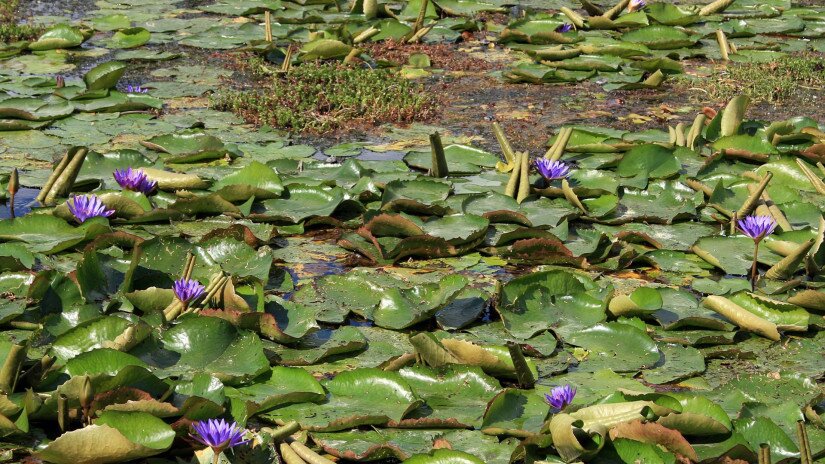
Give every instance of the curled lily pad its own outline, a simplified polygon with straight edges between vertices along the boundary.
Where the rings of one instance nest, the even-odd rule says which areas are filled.
[[[348,55],[353,48],[340,41],[332,39],[320,39],[307,43],[301,48],[299,57],[303,61],[307,61],[333,59],[338,59],[343,58]]]
[[[35,51],[41,51],[57,49],[73,48],[78,46],[84,42],[85,38],[83,34],[76,28],[63,24],[55,26],[40,36],[37,41],[33,42],[28,45],[29,49]]]
[[[439,449],[425,455],[416,455],[402,462],[408,464],[483,464],[484,462],[475,456],[465,452],[443,449]]]
[[[109,40],[108,45],[109,47],[117,49],[126,49],[138,47],[147,43],[151,38],[151,33],[143,27],[135,27],[118,30]]]
[[[88,90],[93,91],[113,88],[127,69],[127,65],[123,63],[115,61],[109,61],[96,66],[87,72],[84,76],[84,80]]]
[[[80,461],[105,464],[149,457],[163,452],[171,447],[175,434],[171,427],[158,418],[143,412],[121,412],[111,411],[102,413],[95,424],[63,434],[38,453],[39,458],[58,464],[68,464]]]

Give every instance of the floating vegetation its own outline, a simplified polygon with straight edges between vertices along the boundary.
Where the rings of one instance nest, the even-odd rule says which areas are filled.
[[[0,44],[32,40],[36,38],[43,33],[43,27],[29,24],[18,24],[17,11],[19,8],[19,0],[6,0],[0,7]],[[2,56],[2,51],[0,51],[0,56]]]
[[[825,88],[825,67],[819,54],[808,55],[788,55],[766,62],[745,62],[732,64],[718,70],[714,70],[711,75],[697,78],[687,77],[680,78],[680,85],[693,89],[699,89],[706,93],[711,100],[727,100],[741,93],[756,101],[783,102],[793,97],[815,94]]]
[[[173,3],[163,0],[118,3],[100,0],[66,18],[39,15],[48,30],[30,40],[2,45],[0,73],[0,198],[9,201],[0,228],[0,458],[12,462],[79,463],[376,462],[421,464],[812,462],[825,456],[825,330],[825,132],[820,112],[793,117],[757,114],[747,94],[733,95],[723,106],[699,108],[661,101],[662,92],[630,92],[670,86],[666,77],[696,63],[777,60],[786,52],[821,49],[825,9],[781,0],[720,0],[696,6],[628,0],[602,5],[551,0],[539,8],[487,0],[308,2],[257,0]],[[588,92],[581,114],[566,109],[562,97],[578,89],[513,84],[592,80],[587,89],[605,86],[611,113]],[[621,99],[655,98],[656,118],[637,128]],[[469,57],[460,67],[426,53],[448,48]],[[353,123],[401,122],[356,138]],[[544,149],[529,151],[520,141],[532,136]],[[340,141],[308,135],[334,130]],[[449,110],[458,123],[437,116]],[[543,101],[519,100],[548,93]]]
[[[430,119],[436,110],[437,99],[420,84],[411,82],[385,70],[377,70],[337,64],[305,63],[286,72],[261,77],[249,90],[222,90],[213,97],[212,105],[215,109],[232,111],[251,123],[299,131],[321,132],[356,126],[360,124],[405,123]]]

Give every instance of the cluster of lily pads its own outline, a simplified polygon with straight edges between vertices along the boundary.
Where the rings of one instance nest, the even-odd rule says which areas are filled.
[[[81,80],[67,82],[63,77],[30,77],[24,85],[33,91],[18,96],[6,95],[0,102],[0,131],[16,131],[45,128],[57,120],[65,118],[77,112],[94,113],[115,113],[158,109],[162,107],[163,101],[146,95],[144,89],[129,85],[123,93],[114,88],[126,69],[126,63],[113,61],[100,64],[87,72]]]
[[[246,127],[230,114],[208,110],[180,111],[190,102],[166,99],[167,114],[157,115],[165,97],[199,97],[229,73],[206,66],[179,66],[153,70],[151,77],[176,81],[123,84],[124,64],[104,61],[79,78],[66,59],[114,54],[120,60],[167,60],[181,53],[156,48],[171,43],[206,49],[254,48],[276,62],[292,56],[288,43],[303,42],[294,60],[350,57],[360,42],[381,40],[448,41],[485,26],[510,48],[525,50],[538,60],[506,71],[507,79],[537,82],[599,78],[611,85],[646,86],[640,79],[678,70],[681,58],[769,59],[782,52],[822,48],[822,10],[779,1],[713,2],[715,12],[661,3],[622,2],[610,9],[582,2],[589,16],[570,10],[530,13],[502,29],[476,15],[505,12],[509,3],[456,0],[412,1],[400,5],[364,0],[347,6],[330,1],[222,1],[185,10],[165,0],[97,1],[84,26],[57,25],[38,40],[1,47],[0,150],[20,171],[0,168],[0,185],[12,204],[28,191],[32,197],[0,223],[0,454],[12,462],[32,456],[52,463],[113,462],[150,458],[155,462],[275,462],[542,463],[577,462],[816,462],[825,454],[825,403],[821,381],[825,366],[824,295],[825,130],[810,117],[771,122],[746,119],[747,98],[735,98],[723,111],[705,110],[692,122],[661,130],[630,131],[584,126],[563,126],[548,142],[547,153],[523,153],[495,126],[500,154],[481,149],[476,140],[421,126],[389,130],[381,141],[343,143],[323,150],[296,144],[275,129]],[[780,41],[771,34],[805,36],[811,41]],[[571,5],[560,1],[546,4],[552,10]]]
[[[4,44],[0,49],[0,58],[11,58],[11,68],[25,68],[36,64],[21,54],[32,52],[54,61],[55,68],[71,67],[56,49],[76,49],[83,44],[115,51],[117,60],[170,60],[181,54],[158,49],[169,42],[204,49],[255,49],[271,60],[300,62],[321,59],[349,60],[359,56],[371,62],[358,47],[362,44],[387,40],[432,43],[460,41],[463,33],[482,31],[506,48],[526,53],[502,75],[509,81],[541,83],[576,82],[594,78],[608,89],[633,89],[657,87],[668,74],[683,72],[682,60],[697,58],[730,61],[771,61],[786,53],[825,50],[822,7],[794,5],[790,0],[718,0],[705,5],[676,5],[665,2],[633,2],[626,0],[602,6],[588,0],[576,6],[567,1],[556,0],[528,8],[504,25],[484,20],[481,16],[506,13],[517,3],[504,0],[413,0],[398,4],[367,0],[360,0],[345,4],[336,0],[306,2],[265,0],[221,1],[192,9],[176,8],[160,0],[139,3],[97,2],[98,8],[77,24],[56,23],[37,40]],[[790,42],[783,37],[806,38]],[[291,53],[296,41],[299,45],[297,53]]]
[[[705,110],[690,124],[639,132],[580,126],[563,127],[549,140],[546,154],[521,153],[496,126],[501,155],[484,151],[453,135],[434,133],[382,147],[357,143],[333,147],[318,157],[315,149],[279,144],[280,136],[262,131],[251,141],[228,128],[210,130],[214,115],[169,133],[133,138],[129,149],[109,151],[73,146],[45,174],[24,170],[9,185],[40,188],[37,207],[20,217],[0,221],[0,354],[0,435],[13,457],[32,454],[48,462],[117,462],[154,456],[163,460],[192,451],[199,462],[272,460],[277,453],[288,462],[399,460],[412,463],[609,462],[710,462],[720,458],[811,462],[825,451],[821,378],[823,365],[824,167],[825,132],[808,117],[770,123],[745,119],[748,99],[739,97],[721,111]],[[507,270],[518,264],[540,265],[515,278]],[[394,160],[383,157],[381,150],[403,150]],[[41,134],[49,128],[5,133]]]

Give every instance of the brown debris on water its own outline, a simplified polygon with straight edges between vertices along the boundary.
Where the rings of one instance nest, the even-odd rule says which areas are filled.
[[[407,63],[411,54],[426,54],[430,59],[433,68],[451,71],[488,71],[494,69],[498,66],[486,60],[474,57],[462,50],[460,44],[408,44],[393,40],[387,40],[373,43],[360,46],[364,51],[375,60],[386,60],[402,65]]]

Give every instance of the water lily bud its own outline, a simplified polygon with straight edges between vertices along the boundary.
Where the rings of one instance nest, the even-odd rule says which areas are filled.
[[[85,410],[89,408],[94,398],[94,390],[89,376],[85,376],[80,396],[80,403],[83,409]]]
[[[31,389],[27,389],[25,394],[23,398],[23,404],[27,412],[30,414],[38,411],[43,402],[43,400]]]
[[[65,80],[63,76],[61,75],[59,75],[55,77],[56,83],[55,87],[57,88],[61,88],[65,87]]]
[[[59,394],[57,402],[57,415],[58,423],[60,430],[65,432],[69,425],[69,421],[68,398],[63,394]]]
[[[12,195],[16,194],[19,190],[19,180],[18,171],[16,167],[11,173],[8,186],[8,190]]]

